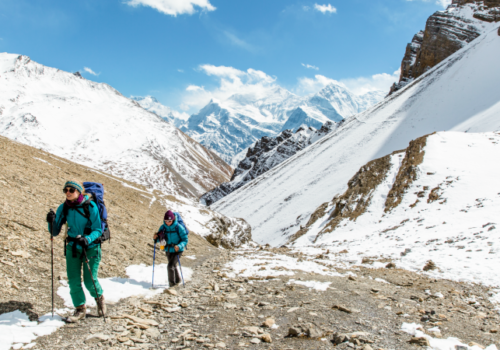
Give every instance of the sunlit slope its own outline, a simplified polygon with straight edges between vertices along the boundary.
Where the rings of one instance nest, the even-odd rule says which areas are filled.
[[[500,71],[497,66],[500,55],[500,37],[495,29],[478,38],[400,91],[360,115],[350,118],[337,130],[213,205],[212,208],[230,216],[243,217],[253,226],[252,236],[258,243],[282,244],[307,221],[311,213],[321,204],[330,200],[335,194],[344,192],[348,181],[366,162],[390,153],[395,150],[406,148],[410,140],[435,131],[447,131],[451,130],[473,132],[495,131],[500,129]]]

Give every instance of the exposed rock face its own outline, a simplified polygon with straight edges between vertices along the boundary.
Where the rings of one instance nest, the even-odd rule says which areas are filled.
[[[500,0],[493,0],[481,2],[469,0],[454,0],[447,10],[434,13],[427,21],[425,30],[418,33],[408,45],[401,66],[401,74],[399,83],[395,83],[391,89],[390,94],[402,88],[445,59],[475,39],[487,29],[489,23],[500,21]]]
[[[332,232],[342,220],[347,219],[354,220],[365,212],[371,201],[374,190],[385,178],[391,165],[391,154],[387,156],[377,159],[371,161],[362,167],[348,182],[348,189],[344,194],[335,196],[330,203],[323,203],[312,215],[305,227],[300,227],[302,228],[289,239],[291,243],[308,232],[309,229],[318,219],[323,218],[329,209],[331,212],[328,218],[328,223],[319,236],[323,234]]]
[[[202,196],[200,200],[208,206],[231,193],[257,177],[271,169],[337,128],[338,124],[328,121],[318,131],[311,127],[301,127],[294,133],[290,130],[285,130],[275,137],[263,137],[252,147],[248,148],[246,158],[240,162],[234,172],[230,182],[224,183]]]
[[[211,232],[209,235],[205,236],[208,242],[217,247],[222,247],[226,249],[232,249],[238,247],[251,241],[251,228],[245,220],[238,218],[214,217],[207,225]]]

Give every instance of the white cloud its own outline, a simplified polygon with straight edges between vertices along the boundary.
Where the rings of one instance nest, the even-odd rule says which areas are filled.
[[[451,6],[452,1],[453,0],[437,0],[436,3],[440,5],[444,8],[447,8],[450,4]]]
[[[319,70],[319,68],[313,65],[305,64],[301,63],[303,67],[304,66],[306,68],[310,69]]]
[[[162,13],[169,15],[176,16],[180,14],[192,14],[196,12],[195,6],[196,7],[206,11],[214,11],[216,8],[211,4],[209,0],[124,0],[127,5],[135,7],[140,6],[152,7]]]
[[[186,91],[198,91],[203,90],[204,92],[204,87],[202,87],[194,85],[189,85],[186,89]]]
[[[178,72],[183,73],[184,73],[184,70],[182,69],[177,69]]]
[[[99,76],[100,74],[101,73],[96,73],[91,69],[92,68],[84,67],[84,71],[90,74],[95,76]]]
[[[389,90],[393,83],[399,81],[401,71],[399,69],[391,74],[385,73],[376,74],[368,77],[361,77],[349,79],[342,79],[341,82],[345,84],[350,90],[357,94],[362,94],[370,91],[379,90],[385,91],[389,92]]]
[[[253,69],[241,70],[228,66],[218,66],[205,64],[198,67],[197,70],[215,79],[216,85],[210,88],[192,84],[187,87],[180,99],[180,108],[191,113],[196,113],[207,104],[210,100],[223,101],[236,94],[251,96],[253,100],[263,98],[269,95],[270,91],[278,87],[277,78],[269,75],[262,71]],[[305,77],[299,78],[296,86],[292,88],[293,92],[301,96],[316,93],[329,84],[333,83],[342,85],[348,88],[356,94],[361,94],[376,90],[389,91],[391,85],[399,80],[400,70],[391,74],[385,73],[377,74],[370,76],[347,79],[343,79],[339,81],[318,74],[311,78]]]
[[[305,11],[309,11],[310,9],[310,7],[308,6],[303,6],[303,10]]]
[[[326,5],[322,5],[316,4],[315,3],[314,8],[317,10],[323,13],[323,14],[328,12],[329,13],[337,13],[337,9],[330,4]]]
[[[356,94],[363,94],[367,92],[379,90],[386,91],[388,92],[393,83],[399,81],[400,71],[399,69],[392,74],[385,73],[377,74],[367,77],[360,77],[356,78],[342,79],[339,81],[321,75],[317,75],[313,78],[306,78],[308,77],[299,78],[298,87],[294,90],[299,94],[308,94],[317,92],[329,84],[334,83],[343,85]]]
[[[332,83],[340,84],[340,82],[330,78],[328,78],[322,75],[315,75],[314,78],[303,77],[298,79],[298,85],[295,90],[296,93],[300,95],[305,95],[315,93],[322,89],[326,86]]]
[[[227,31],[223,31],[224,36],[227,38],[232,45],[236,46],[251,52],[255,52],[256,48],[252,45],[239,38],[234,34]]]
[[[207,89],[196,85],[190,85],[186,88],[186,92],[182,98],[181,107],[184,110],[194,110],[202,108],[211,100],[225,100],[235,94],[240,94],[251,95],[257,98],[262,98],[266,96],[269,90],[276,87],[276,78],[272,77],[261,71],[250,68],[244,71],[231,67],[206,64],[199,66],[199,70],[209,76],[214,77],[217,81],[217,86],[211,89]]]
[[[446,9],[452,2],[452,0],[436,0],[436,4],[440,5],[444,8]],[[428,2],[433,1],[431,0],[423,0],[421,1]],[[414,0],[405,0],[408,1],[416,1]]]

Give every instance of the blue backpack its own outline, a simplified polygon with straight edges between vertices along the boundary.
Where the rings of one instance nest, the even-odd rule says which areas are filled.
[[[176,220],[178,221],[178,225],[182,225],[184,228],[186,232],[186,234],[189,234],[189,231],[182,218],[179,212],[174,212],[175,217],[176,215]],[[179,234],[178,228],[176,228],[177,233]]]
[[[90,218],[90,214],[89,205],[96,205],[98,209],[101,221],[102,235],[97,239],[93,242],[99,244],[108,240],[110,240],[110,232],[109,227],[107,221],[107,209],[104,203],[104,188],[102,184],[93,182],[84,182],[83,184],[85,191],[91,197],[82,204],[83,209],[84,213],[82,214],[79,210],[75,208],[78,213],[83,216],[89,220]],[[63,220],[63,224],[65,221],[67,216],[68,210],[73,208],[64,205],[63,210],[64,219]],[[86,232],[83,234],[88,234],[91,232]]]

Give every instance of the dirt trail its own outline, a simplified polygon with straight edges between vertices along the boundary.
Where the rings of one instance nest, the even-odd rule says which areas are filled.
[[[184,287],[174,288],[174,295],[166,292],[150,299],[129,298],[109,307],[110,321],[105,325],[102,319],[88,318],[79,325],[67,325],[49,336],[38,338],[35,349],[140,349],[144,348],[165,349],[244,348],[255,349],[416,349],[418,345],[410,344],[412,336],[400,330],[403,322],[421,324],[424,330],[434,337],[456,337],[466,344],[478,343],[483,345],[500,344],[500,336],[493,332],[499,328],[499,315],[489,301],[486,289],[480,286],[441,280],[434,280],[418,274],[396,269],[373,269],[361,266],[350,270],[324,269],[340,275],[332,276],[288,269],[291,265],[271,268],[270,261],[288,258],[293,263],[314,264],[321,263],[321,257],[316,258],[300,256],[284,249],[264,249],[248,251],[221,251],[211,256],[205,255],[189,263],[187,258],[182,261],[185,266],[191,265],[194,270],[193,280]],[[254,260],[262,273],[247,277],[233,276],[234,271],[229,266],[237,266],[235,260]],[[311,282],[330,283],[324,292],[297,283]],[[272,278],[264,275],[273,271],[291,274]],[[440,329],[441,335],[429,330],[436,327]],[[351,339],[335,345],[334,339],[338,342]]]

